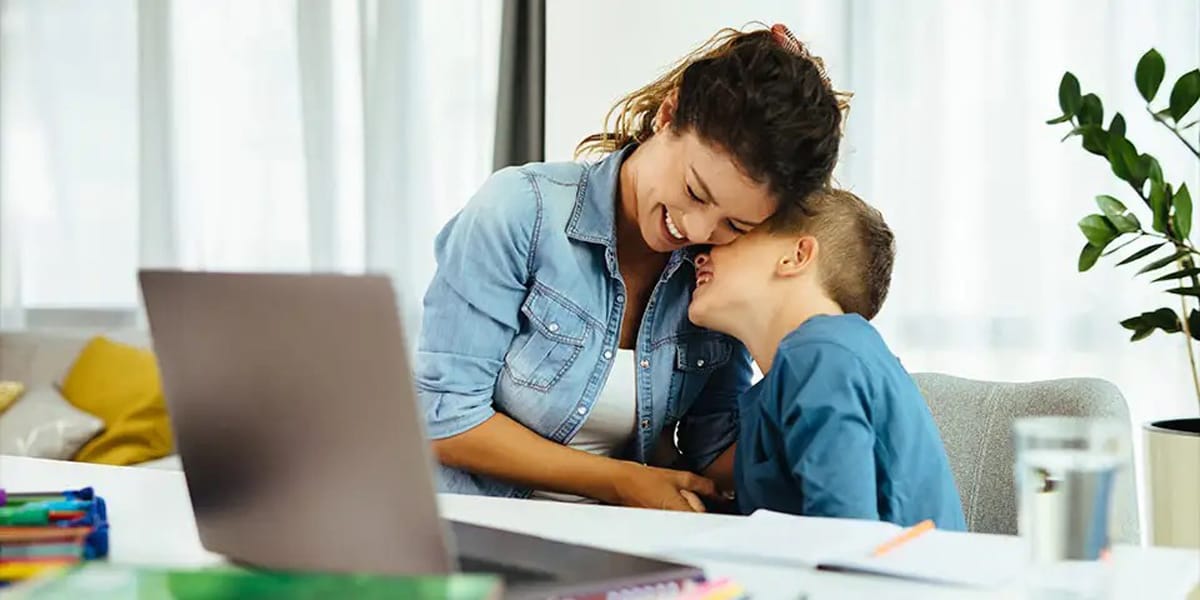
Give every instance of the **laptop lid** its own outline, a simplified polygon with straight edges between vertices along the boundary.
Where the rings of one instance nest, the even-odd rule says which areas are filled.
[[[234,274],[142,270],[139,275],[168,408],[203,546],[239,562],[279,569],[353,571],[402,574],[451,572],[456,566],[444,522],[438,516],[431,459],[415,397],[395,298],[389,278],[378,276]]]

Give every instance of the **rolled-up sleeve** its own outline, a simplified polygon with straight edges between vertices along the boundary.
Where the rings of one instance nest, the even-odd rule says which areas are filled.
[[[713,373],[694,404],[681,420],[678,433],[680,449],[688,469],[698,473],[705,470],[716,458],[737,441],[739,433],[738,397],[750,387],[752,375],[751,356],[743,345],[735,342],[735,348],[728,362]]]
[[[430,438],[449,438],[474,428],[494,415],[493,392],[504,358],[519,327],[520,306],[524,300],[532,264],[540,207],[530,182],[520,170],[513,168],[494,173],[463,210],[442,229],[435,241],[437,269],[424,298],[423,322],[416,357],[416,385]]]

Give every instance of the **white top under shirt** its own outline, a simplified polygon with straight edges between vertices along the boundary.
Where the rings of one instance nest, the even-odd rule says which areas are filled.
[[[612,366],[605,384],[585,421],[574,437],[567,443],[568,447],[598,455],[611,457],[624,448],[635,431],[637,421],[636,406],[636,373],[635,354],[633,350],[618,349],[612,360]],[[535,491],[532,497],[570,502],[596,503],[596,500],[579,496],[543,491]]]

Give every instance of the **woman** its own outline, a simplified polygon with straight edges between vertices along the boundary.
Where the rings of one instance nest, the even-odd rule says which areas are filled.
[[[497,171],[436,239],[438,270],[426,294],[423,327],[417,355],[418,391],[439,462],[442,491],[516,497],[533,496],[681,510],[695,509],[681,491],[711,496],[732,477],[730,456],[721,456],[737,438],[737,396],[751,384],[749,353],[732,338],[693,326],[685,317],[694,281],[691,246],[729,243],[780,210],[801,210],[800,199],[827,181],[838,154],[842,106],[819,65],[782,25],[767,31],[723,31],[658,80],[626,97],[608,115],[614,129],[585,139],[578,151],[607,153],[598,163],[542,163]]]

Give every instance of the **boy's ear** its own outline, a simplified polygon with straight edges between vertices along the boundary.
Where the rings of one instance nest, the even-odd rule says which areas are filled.
[[[799,275],[814,267],[819,247],[816,237],[804,236],[797,239],[790,245],[788,253],[781,257],[776,269],[778,275],[787,277]]]

